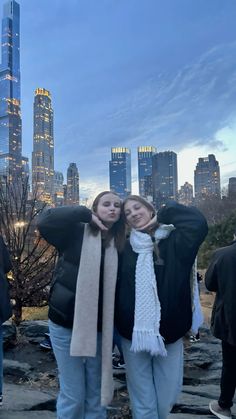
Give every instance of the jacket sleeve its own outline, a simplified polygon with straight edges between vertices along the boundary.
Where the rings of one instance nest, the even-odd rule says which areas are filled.
[[[218,290],[218,273],[217,275],[218,270],[216,254],[214,254],[205,275],[205,282],[206,288],[210,291],[212,291],[217,292]]]
[[[158,221],[165,224],[173,224],[175,228],[172,234],[173,234],[175,242],[175,249],[178,256],[182,258],[186,258],[194,256],[195,257],[199,247],[204,240],[208,232],[208,228],[206,220],[202,213],[195,207],[189,207],[179,204],[175,201],[171,201],[159,211],[158,216]]]
[[[90,222],[92,218],[92,212],[87,207],[83,206],[64,206],[66,207],[51,208],[46,210],[39,216],[37,224],[38,229],[42,237],[49,243],[55,247],[59,250],[63,250],[67,242],[73,235],[74,230],[76,225],[81,222],[86,223]]]

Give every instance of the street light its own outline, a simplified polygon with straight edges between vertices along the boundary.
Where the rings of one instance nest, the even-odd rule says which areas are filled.
[[[13,225],[17,228],[22,228],[27,224],[23,221],[18,221]]]

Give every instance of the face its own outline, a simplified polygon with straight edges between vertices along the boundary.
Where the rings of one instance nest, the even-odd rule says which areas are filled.
[[[100,199],[97,206],[96,214],[99,218],[107,227],[111,227],[115,222],[119,220],[121,212],[121,201],[119,197],[111,193],[106,193],[108,194],[103,195]]]
[[[151,219],[153,214],[153,212],[144,205],[138,201],[134,200],[129,200],[125,203],[124,210],[124,211],[127,223],[132,227],[136,229],[140,229],[146,225]]]

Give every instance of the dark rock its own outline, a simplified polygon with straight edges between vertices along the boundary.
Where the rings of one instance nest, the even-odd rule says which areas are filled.
[[[12,322],[8,320],[2,326],[3,336],[3,340],[4,348],[6,348],[14,346],[16,342],[17,331],[16,327]]]
[[[42,342],[42,336],[43,338],[45,333],[48,333],[48,321],[44,320],[40,320],[36,321],[24,321],[20,324],[19,328],[19,332],[23,335],[27,337],[30,342],[37,343]]]
[[[14,360],[4,359],[3,363],[4,375],[6,375],[13,376],[19,378],[23,378],[27,377],[30,372],[32,369],[32,368],[28,363],[24,363]]]
[[[56,411],[56,399],[54,398],[47,400],[47,401],[36,404],[29,409],[29,410],[34,411],[53,411],[53,412]]]

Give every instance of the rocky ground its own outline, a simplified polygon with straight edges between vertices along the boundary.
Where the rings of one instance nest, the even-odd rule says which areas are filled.
[[[43,340],[44,334],[47,330],[47,321],[28,321],[23,323],[16,335],[16,331],[9,322],[4,328],[5,342],[4,377],[4,402],[0,410],[0,419],[31,419],[42,418],[47,419],[56,418],[55,410],[56,396],[58,388],[57,373],[55,361],[51,351],[43,351],[38,344]],[[183,392],[168,419],[207,419],[214,418],[209,411],[208,405],[210,400],[219,397],[219,380],[221,368],[221,347],[220,342],[211,336],[207,323],[201,330],[201,341],[191,344],[187,338],[185,342],[185,363]],[[116,389],[113,402],[108,409],[108,419],[132,418],[126,386],[125,371],[114,371],[115,385]],[[212,297],[205,292],[202,301],[207,322],[209,319]],[[234,417],[236,419],[236,402],[233,409]]]

